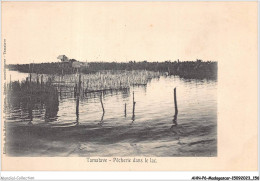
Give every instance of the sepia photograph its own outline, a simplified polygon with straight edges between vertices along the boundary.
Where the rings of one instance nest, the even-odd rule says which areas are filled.
[[[17,156],[112,156],[118,155],[123,156],[216,156],[217,150],[217,94],[217,62],[197,60],[196,61],[136,62],[119,63],[115,62],[83,62],[68,58],[64,55],[59,55],[57,62],[52,63],[10,64],[6,65],[6,74],[9,79],[5,86],[5,103],[4,107],[6,123],[6,155]]]
[[[132,162],[121,167],[125,170],[164,170],[185,169],[185,163],[189,163],[188,168],[198,168],[219,169],[218,165],[226,165],[227,169],[241,169],[242,162],[233,167],[232,157],[243,159],[247,158],[247,152],[239,151],[243,156],[233,154],[235,150],[245,150],[243,143],[246,142],[251,150],[256,150],[257,121],[254,102],[257,95],[253,90],[257,90],[252,81],[257,80],[255,68],[257,54],[255,40],[257,30],[255,22],[257,12],[256,3],[206,2],[7,2],[2,3],[2,95],[2,154],[6,160],[4,167],[15,169],[15,164],[7,165],[7,159],[11,163],[18,162],[19,168],[26,169],[31,159],[36,168],[52,170],[56,164],[66,163],[66,160],[81,159],[77,166],[71,165],[65,169],[78,170],[81,162],[85,163],[82,168],[97,170],[99,166],[87,168],[89,162],[106,162],[117,164],[112,170],[120,170],[120,163]],[[255,168],[255,152],[252,151],[252,160],[248,159],[248,167],[244,165],[244,169]],[[136,166],[131,164],[143,164],[147,162],[148,167]],[[64,162],[57,162],[53,159],[63,158]],[[40,166],[41,160],[46,159],[44,164]],[[46,162],[51,158],[53,162]],[[228,165],[224,160],[230,161]],[[212,160],[216,161],[215,167]],[[23,165],[27,159],[29,162]]]
[[[4,39],[7,54],[12,54],[6,59],[5,70],[6,81],[4,85],[4,115],[6,130],[6,154],[10,156],[149,156],[163,157],[195,156],[217,156],[217,61],[212,57],[201,57],[206,59],[176,59],[174,45],[170,48],[173,52],[161,56],[156,50],[156,45],[165,42],[165,33],[169,33],[169,29],[165,29],[161,34],[154,34],[158,26],[165,26],[166,21],[159,24],[140,24],[142,33],[149,33],[144,40],[140,39],[132,49],[125,48],[130,42],[129,35],[140,35],[132,30],[135,24],[124,21],[112,24],[96,32],[91,32],[92,26],[101,26],[103,21],[108,18],[102,16],[100,21],[92,24],[88,22],[88,7],[78,7],[81,16],[72,16],[73,12],[66,11],[67,5],[60,9],[58,5],[43,7],[31,2],[34,8],[27,8],[29,12],[14,20],[16,27],[28,21],[28,26],[24,27],[23,33],[32,32],[28,38],[22,35],[15,40],[21,51],[13,54],[7,50],[9,45],[12,52],[12,39]],[[36,24],[39,19],[26,15],[32,12],[40,18],[45,14],[43,9],[60,12],[54,20],[46,21]],[[113,31],[116,25],[125,27],[114,42],[117,31]],[[74,26],[72,21],[62,18],[75,18],[82,18]],[[179,41],[177,36],[170,35],[168,41]],[[110,46],[103,44],[92,45],[98,41],[110,42]],[[144,48],[138,52],[144,56],[134,55],[137,48]],[[65,39],[63,43],[56,46],[58,38]],[[154,48],[154,52],[142,53],[149,48]],[[154,39],[159,37],[164,38],[155,43]],[[109,9],[103,9],[105,13],[110,14]],[[141,47],[151,40],[147,47]],[[109,21],[113,21],[113,13],[109,19]],[[124,51],[121,53],[113,54],[116,51]],[[177,28],[176,33],[181,33]],[[61,15],[64,12],[67,16]]]

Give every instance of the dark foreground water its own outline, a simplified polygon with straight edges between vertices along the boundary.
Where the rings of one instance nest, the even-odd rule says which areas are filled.
[[[187,80],[173,77],[161,77],[158,79],[153,79],[146,86],[132,87],[129,91],[113,92],[104,93],[104,100],[105,114],[103,115],[99,96],[94,94],[79,99],[79,112],[77,116],[76,112],[76,101],[73,95],[64,92],[60,95],[33,99],[11,98],[6,99],[5,113],[6,127],[6,141],[5,148],[8,156],[158,156],[162,157],[187,156],[217,156],[217,82],[204,80]],[[172,128],[172,121],[174,113],[174,107],[173,90],[175,86],[177,88],[178,116],[178,126]],[[132,117],[132,108],[133,90],[135,93],[135,99],[136,103],[134,120]],[[125,102],[127,106],[127,116],[124,112]]]

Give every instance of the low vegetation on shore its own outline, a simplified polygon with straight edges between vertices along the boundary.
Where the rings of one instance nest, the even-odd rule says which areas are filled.
[[[80,72],[84,74],[94,73],[105,70],[125,70],[129,71],[134,70],[144,70],[165,73],[169,75],[177,75],[183,78],[196,79],[217,79],[217,74],[218,66],[217,62],[213,61],[207,61],[197,60],[195,61],[176,61],[154,62],[149,62],[145,61],[139,62],[131,61],[126,63],[110,62],[89,62],[89,66],[80,68]],[[28,64],[13,64],[7,65],[7,69],[14,70],[26,73],[51,74],[75,74],[78,70],[73,67],[71,62],[57,62],[53,63]]]

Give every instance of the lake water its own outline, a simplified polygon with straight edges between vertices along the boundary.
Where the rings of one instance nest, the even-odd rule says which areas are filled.
[[[76,100],[72,94],[62,93],[56,97],[50,97],[44,100],[40,99],[29,102],[20,98],[14,101],[10,98],[6,99],[6,105],[4,110],[6,123],[6,152],[8,156],[109,156],[157,156],[161,157],[188,156],[217,156],[217,81],[209,80],[192,80],[182,79],[176,76],[161,77],[151,80],[146,86],[132,87],[128,91],[112,92],[105,93],[103,101],[105,110],[105,114],[103,114],[99,96],[92,95],[79,98],[79,111],[76,115]],[[174,113],[174,103],[173,90],[176,86],[177,92],[178,116],[178,126],[172,126],[172,121]],[[8,71],[6,78],[11,73],[13,82],[17,78],[22,81],[28,74]],[[133,90],[136,102],[134,119],[132,118],[133,102]],[[125,103],[127,111],[125,116]]]

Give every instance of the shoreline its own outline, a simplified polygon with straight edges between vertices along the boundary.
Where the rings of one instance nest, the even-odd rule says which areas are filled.
[[[145,61],[141,62],[133,62],[131,61],[126,63],[106,62],[90,62],[89,65],[90,66],[78,68],[80,69],[73,68],[71,62],[57,62],[49,63],[27,64],[9,64],[5,66],[10,70],[17,71],[25,73],[52,74],[57,74],[61,75],[66,74],[74,74],[78,72],[78,71],[84,74],[89,74],[98,72],[103,71],[121,71],[142,70],[158,72],[162,72],[168,75],[177,75],[182,78],[193,79],[210,79],[217,80],[218,62],[212,61],[207,61],[198,60],[194,61],[178,61],[170,62],[172,61],[158,62],[149,62]]]

